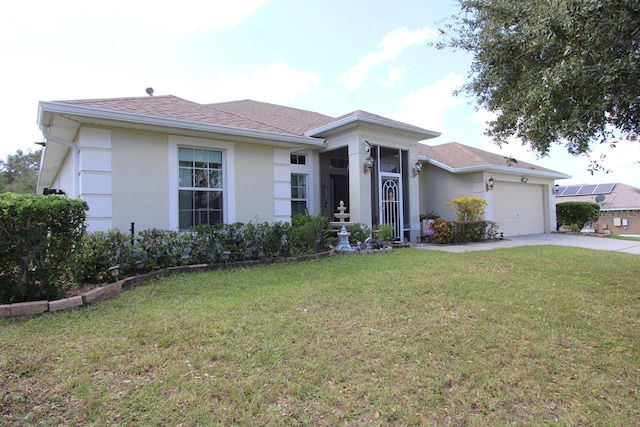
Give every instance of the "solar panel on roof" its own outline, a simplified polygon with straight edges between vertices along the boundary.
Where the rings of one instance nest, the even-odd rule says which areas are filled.
[[[565,196],[569,196],[576,195],[579,191],[581,187],[582,186],[569,186],[565,188],[565,190],[562,195]]]
[[[611,193],[611,192],[615,186],[615,183],[609,183],[607,184],[599,184],[595,190],[593,194],[607,194]]]
[[[597,186],[598,185],[583,185],[579,190],[577,194],[575,195],[588,195],[595,194],[593,193]]]

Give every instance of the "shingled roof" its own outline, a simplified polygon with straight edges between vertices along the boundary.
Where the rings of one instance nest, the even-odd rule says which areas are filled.
[[[260,119],[260,117],[253,118],[248,114],[243,115],[232,108],[226,109],[213,104],[207,105],[200,104],[171,95],[161,96],[133,97],[125,98],[95,99],[74,100],[56,101],[56,102],[130,113],[169,119],[176,119],[202,123],[292,135],[303,135],[295,130],[281,127]]]
[[[555,171],[515,159],[510,159],[502,155],[489,152],[455,142],[434,146],[421,145],[419,148],[419,154],[446,166],[452,169],[461,169],[485,166],[489,167],[494,166],[543,172],[556,173]]]
[[[354,120],[366,121],[414,133],[418,139],[434,138],[438,133],[360,110],[355,111],[336,118],[316,112],[247,99],[236,101],[206,104],[201,104],[170,95],[160,96],[54,101],[55,104],[66,104],[141,115],[166,119],[176,119],[212,125],[221,126],[293,136],[306,137],[319,137],[325,130],[338,128]]]
[[[252,120],[254,122],[275,127],[284,132],[302,135],[307,131],[337,120],[335,118],[322,114],[306,110],[299,109],[268,103],[251,100],[240,100],[228,102],[209,104],[205,106],[212,108]]]

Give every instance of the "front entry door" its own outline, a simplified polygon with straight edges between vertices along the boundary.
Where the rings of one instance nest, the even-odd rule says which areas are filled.
[[[394,226],[394,238],[401,239],[403,235],[403,217],[402,182],[399,174],[381,174],[379,183],[380,199],[380,223]]]

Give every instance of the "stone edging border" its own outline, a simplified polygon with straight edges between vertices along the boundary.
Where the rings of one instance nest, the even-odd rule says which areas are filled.
[[[0,305],[0,318],[7,318],[69,310],[85,307],[92,303],[112,298],[124,291],[132,289],[137,286],[154,278],[167,276],[178,273],[189,272],[198,272],[247,267],[251,266],[294,262],[327,257],[333,255],[334,251],[292,257],[210,264],[204,264],[170,267],[148,273],[130,277],[92,289],[80,295],[62,299],[50,301],[44,300]]]

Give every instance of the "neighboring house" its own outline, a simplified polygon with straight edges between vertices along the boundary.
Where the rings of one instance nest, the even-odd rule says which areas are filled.
[[[420,233],[420,214],[429,210],[442,210],[444,201],[461,196],[480,196],[489,201],[488,219],[496,220],[509,233],[549,232],[555,224],[552,193],[553,180],[568,176],[531,165],[502,165],[505,158],[458,144],[452,146],[460,158],[469,150],[481,156],[462,166],[437,156],[443,148],[426,146],[418,142],[438,137],[438,133],[359,110],[336,118],[309,111],[249,100],[211,104],[199,104],[172,96],[39,102],[38,123],[47,143],[42,155],[38,187],[40,193],[46,188],[62,189],[70,196],[86,200],[89,206],[88,230],[129,229],[134,222],[136,231],[150,228],[185,229],[202,223],[261,222],[290,221],[292,214],[306,211],[332,218],[343,199],[352,222],[360,222],[373,226],[383,223],[394,224],[397,237],[414,240]],[[513,226],[509,205],[500,198],[533,188],[537,188],[534,220],[537,225],[531,228],[528,217],[522,218]],[[494,191],[485,191],[485,182],[490,176],[495,179]],[[529,184],[520,183],[520,176],[530,178]],[[503,190],[512,185],[517,187],[507,194]]]
[[[559,187],[556,197],[557,203],[572,201],[580,201],[595,202],[600,204],[601,214],[599,219],[593,228],[596,232],[620,235],[640,235],[640,189],[620,183],[609,183],[594,185],[572,185]]]

